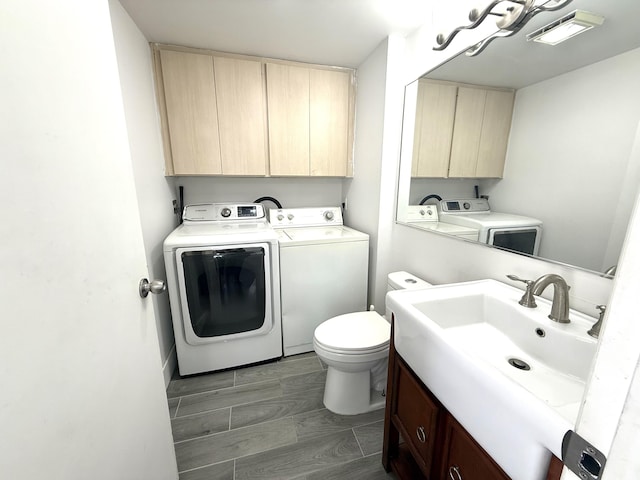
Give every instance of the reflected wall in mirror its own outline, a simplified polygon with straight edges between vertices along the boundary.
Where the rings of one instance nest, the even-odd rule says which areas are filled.
[[[629,0],[606,2],[595,0],[576,0],[562,10],[537,16],[519,33],[510,38],[496,40],[478,57],[469,57],[461,54],[406,87],[397,221],[418,226],[408,215],[408,206],[418,204],[426,196],[435,194],[445,199],[475,197],[476,191],[489,198],[491,210],[536,218],[543,222],[539,257],[602,273],[617,263],[628,220],[640,183],[640,90],[637,86],[640,75],[640,29],[634,24],[640,16],[640,2]],[[591,11],[606,17],[603,25],[555,46],[526,41],[526,35],[576,9]],[[508,97],[513,94],[513,109]]]

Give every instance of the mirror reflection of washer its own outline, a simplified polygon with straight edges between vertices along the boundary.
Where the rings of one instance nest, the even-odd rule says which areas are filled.
[[[542,232],[542,221],[534,218],[518,215],[491,211],[488,200],[483,198],[476,199],[464,199],[442,200],[439,205],[440,210],[439,215],[440,222],[449,223],[478,229],[478,241],[504,249],[530,255],[538,255]]]
[[[285,356],[313,351],[313,337],[316,327],[328,319],[339,315],[367,310],[367,298],[369,242],[369,235],[343,225],[341,208],[336,207],[321,208],[298,208],[269,210],[269,220],[279,234],[282,299],[283,348]]]
[[[276,233],[266,220],[263,205],[255,204],[232,205],[226,204],[186,205],[183,215],[183,223],[164,240],[164,252],[179,371],[183,375],[217,370],[282,357],[279,269],[279,253]]]

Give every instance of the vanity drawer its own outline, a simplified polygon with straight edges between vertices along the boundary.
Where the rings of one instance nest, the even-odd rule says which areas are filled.
[[[428,477],[431,471],[436,434],[437,422],[439,411],[438,405],[403,362],[399,360],[398,365],[396,392],[396,399],[393,420],[401,435],[412,451],[415,459],[423,473]]]
[[[448,413],[445,420],[445,438],[440,478],[450,480],[510,480],[510,478],[493,460],[459,423]]]

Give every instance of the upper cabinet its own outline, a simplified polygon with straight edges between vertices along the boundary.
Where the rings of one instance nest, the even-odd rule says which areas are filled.
[[[164,105],[163,126],[165,130],[165,139],[170,138],[170,143],[165,141],[166,155],[173,161],[166,164],[172,168],[170,173],[183,174],[222,174],[220,146],[218,131],[218,117],[213,62],[211,56],[171,51],[161,51],[162,77],[164,89]]]
[[[218,125],[222,163],[222,173],[229,175],[267,175],[267,151],[265,117],[266,109],[263,88],[262,62],[250,60],[242,60],[234,58],[213,57],[218,115]]]
[[[352,161],[354,94],[353,70],[308,65],[175,47],[153,45],[167,169],[167,175],[336,176],[351,176]]]
[[[296,65],[275,63],[266,63],[267,82],[270,170],[271,175],[345,176],[351,175],[352,87],[352,74],[348,71],[304,67]]]
[[[473,178],[490,177],[497,178],[502,177],[511,122],[514,99],[514,90],[509,90],[433,81],[423,79],[419,82],[412,169],[412,177]]]

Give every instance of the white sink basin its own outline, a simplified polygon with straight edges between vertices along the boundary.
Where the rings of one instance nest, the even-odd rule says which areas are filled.
[[[526,480],[545,479],[551,452],[560,458],[563,435],[574,426],[597,342],[586,333],[596,319],[571,310],[569,324],[559,324],[548,319],[550,301],[537,297],[538,308],[531,309],[518,305],[523,291],[493,280],[471,282],[438,286],[423,290],[390,292],[387,297],[387,305],[395,315],[395,348],[427,386],[512,478]],[[509,363],[510,358],[525,363],[531,368],[523,371]]]

